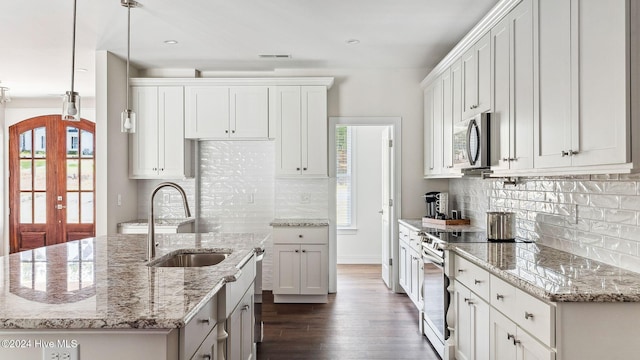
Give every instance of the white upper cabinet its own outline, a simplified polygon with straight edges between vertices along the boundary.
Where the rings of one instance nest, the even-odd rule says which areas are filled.
[[[492,157],[497,162],[492,164],[492,170],[533,169],[533,121],[534,117],[533,92],[534,79],[533,54],[533,23],[532,0],[524,0],[491,30],[492,78],[491,87],[492,91],[493,109],[491,119],[491,145]]]
[[[131,88],[132,102],[132,107],[137,116],[137,131],[130,136],[130,144],[131,148],[129,170],[130,178],[139,179],[178,179],[193,176],[192,157],[192,143],[184,139],[184,97],[183,86],[135,86]]]
[[[269,115],[268,109],[269,95],[267,86],[186,86],[186,123],[185,130],[187,138],[198,139],[268,139]]]
[[[629,89],[631,85],[629,47],[629,35],[630,24],[627,0],[602,1],[594,0],[572,1],[538,0],[538,9],[533,12],[537,17],[537,55],[534,59],[537,63],[539,86],[535,92],[538,113],[535,118],[535,168],[547,168],[575,166],[624,164],[630,162],[631,138],[630,124],[631,106]]]
[[[462,101],[463,109],[463,118],[467,119],[479,113],[485,112],[491,110],[491,78],[490,49],[491,45],[489,32],[487,33],[462,55],[461,63],[461,67],[463,82]]]
[[[425,113],[424,118],[424,173],[425,177],[440,177],[443,173],[443,114],[442,83],[440,77],[434,83],[426,88],[424,92],[424,109]]]
[[[453,90],[452,73],[451,69],[448,69],[441,75],[440,80],[442,92],[442,173],[449,173],[454,172],[453,159]]]
[[[279,86],[275,89],[276,103],[276,176],[327,177],[328,150],[327,145],[327,86]]]

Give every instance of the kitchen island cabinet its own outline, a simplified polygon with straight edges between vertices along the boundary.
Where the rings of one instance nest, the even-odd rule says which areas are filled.
[[[232,336],[226,339],[224,335],[228,329],[226,308],[238,308],[244,293],[253,294],[253,280],[255,276],[254,250],[261,247],[268,234],[173,234],[157,236],[159,258],[183,248],[198,252],[215,250],[229,253],[225,260],[214,266],[194,268],[170,268],[148,267],[144,260],[148,238],[143,235],[125,235],[91,238],[0,257],[2,268],[6,271],[0,294],[0,339],[21,339],[24,347],[0,347],[0,357],[18,360],[42,358],[45,351],[52,350],[46,344],[51,344],[61,352],[77,352],[81,359],[191,359],[198,354],[215,360],[217,352],[228,354],[230,344],[239,339]]]

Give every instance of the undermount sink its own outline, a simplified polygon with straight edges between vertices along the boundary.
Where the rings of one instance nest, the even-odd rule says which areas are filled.
[[[179,253],[158,259],[158,261],[149,263],[149,266],[156,267],[197,267],[210,266],[218,264],[227,258],[229,254],[221,252],[212,252],[210,253]]]

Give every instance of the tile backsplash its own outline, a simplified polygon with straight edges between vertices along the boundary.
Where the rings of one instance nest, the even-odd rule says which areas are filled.
[[[486,228],[485,211],[514,211],[517,215],[516,228],[518,236],[558,249],[634,271],[640,272],[640,174],[626,175],[587,175],[563,177],[519,178],[517,185],[505,185],[502,180],[473,178],[451,180],[449,186],[450,209],[462,210],[463,216],[471,219],[473,225]]]
[[[273,141],[199,141],[199,164],[200,180],[199,209],[195,212],[196,186],[196,179],[173,181],[184,187],[193,214],[199,214],[199,232],[271,232],[269,224],[274,218],[328,218],[328,179],[275,179],[275,147]],[[162,189],[156,196],[154,209],[157,218],[184,218],[181,196],[173,189]],[[147,218],[149,210],[149,196],[154,187],[162,181],[153,180],[138,181],[138,218]],[[272,288],[272,241],[265,244],[266,253],[263,263],[263,288],[268,290]]]

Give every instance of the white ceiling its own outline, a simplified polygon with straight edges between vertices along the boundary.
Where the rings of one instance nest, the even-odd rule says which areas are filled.
[[[132,63],[141,68],[197,69],[203,71],[271,71],[275,69],[360,68],[418,68],[431,69],[499,0],[139,0],[141,7],[132,9]],[[72,14],[73,0],[47,0],[13,1],[3,0],[0,16],[0,34],[4,34],[0,43],[0,86],[10,87],[12,97],[37,97],[61,94],[70,89]],[[126,9],[120,5],[120,0],[78,0],[78,18],[76,68],[85,68],[87,72],[76,72],[76,88],[82,96],[94,96],[95,50],[107,50],[126,58]],[[285,60],[259,59],[258,54],[289,54],[293,58]],[[163,42],[170,39],[179,41],[178,45],[168,45]],[[359,39],[358,45],[346,44],[347,39]]]

